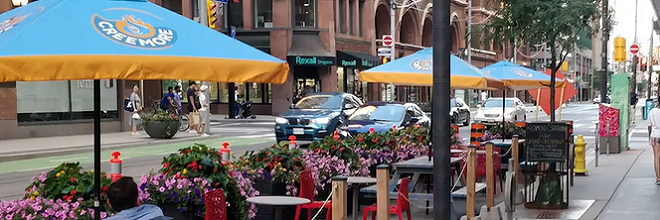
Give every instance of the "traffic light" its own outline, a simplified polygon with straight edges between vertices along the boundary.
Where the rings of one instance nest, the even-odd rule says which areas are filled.
[[[614,40],[614,61],[617,62],[625,62],[626,60],[627,53],[626,48],[626,39],[622,37],[616,37]]]
[[[207,12],[208,26],[213,29],[215,29],[215,25],[217,21],[217,17],[216,4],[211,0],[207,0]]]
[[[568,63],[569,62],[565,61],[563,63],[562,61],[561,67],[561,71],[565,71],[564,72],[568,71]]]

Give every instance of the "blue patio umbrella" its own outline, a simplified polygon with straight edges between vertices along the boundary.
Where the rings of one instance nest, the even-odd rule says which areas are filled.
[[[495,78],[505,83],[503,84],[513,90],[525,90],[545,87],[549,87],[550,83],[551,77],[545,74],[519,65],[506,61],[500,61],[500,62],[493,64],[481,69],[485,74]],[[556,79],[556,87],[563,87],[564,81],[560,79]]]
[[[105,79],[143,80],[180,79],[221,82],[239,82],[282,83],[287,79],[288,65],[281,60],[169,10],[144,0],[40,0],[7,12],[0,14],[0,81],[27,81]]]
[[[142,80],[179,79],[219,82],[235,82],[282,83],[287,79],[289,67],[285,62],[164,8],[143,0],[40,0],[7,12],[0,14],[0,82],[25,81],[72,80],[94,79],[94,85],[94,180],[95,199],[97,204],[100,198],[101,125],[100,79]],[[95,220],[100,218],[100,207],[96,205]]]
[[[360,72],[360,79],[365,82],[383,83],[387,83],[407,85],[423,85],[428,86],[432,85],[433,79],[433,56],[433,48],[426,48],[415,53],[382,65]],[[487,76],[478,69],[458,57],[451,55],[450,63],[451,87],[456,88],[479,89],[503,89],[503,83],[495,78]]]

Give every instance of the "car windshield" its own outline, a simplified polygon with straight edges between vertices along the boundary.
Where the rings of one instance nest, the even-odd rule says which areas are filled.
[[[340,96],[324,95],[313,95],[304,98],[299,101],[295,106],[295,108],[300,109],[341,109],[342,99]]]
[[[483,106],[486,107],[503,107],[502,104],[503,106],[502,100],[494,99],[490,99],[485,102]],[[513,107],[514,105],[514,104],[513,100],[506,100],[506,107]]]
[[[405,113],[405,108],[402,106],[388,105],[383,106],[367,106],[360,108],[353,113],[349,118],[349,120],[362,120],[381,121],[396,122],[400,121],[403,117]]]
[[[457,107],[456,100],[455,99],[451,99],[450,102],[450,107]]]

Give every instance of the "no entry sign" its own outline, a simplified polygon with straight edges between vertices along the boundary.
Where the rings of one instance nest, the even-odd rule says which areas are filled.
[[[382,38],[382,44],[384,47],[388,47],[392,46],[393,42],[393,39],[391,35],[383,35]]]
[[[636,44],[632,44],[629,49],[629,52],[634,55],[636,55],[639,51],[639,46]]]

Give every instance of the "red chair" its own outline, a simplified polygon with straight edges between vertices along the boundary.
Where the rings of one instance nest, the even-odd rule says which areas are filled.
[[[332,219],[331,214],[332,210],[331,209],[332,205],[330,201],[324,204],[323,205],[323,201],[314,201],[315,191],[315,186],[311,171],[304,171],[300,173],[299,184],[300,182],[300,193],[299,197],[309,199],[311,203],[301,205],[297,205],[296,209],[295,220],[299,220],[300,215],[302,209],[307,209],[307,220],[311,220],[312,216],[312,209],[327,209],[326,218],[328,220]]]
[[[204,196],[206,208],[205,220],[227,220],[227,204],[225,198],[223,189],[217,189],[206,192]]]
[[[478,153],[475,155],[476,160],[475,173],[477,174],[471,174],[467,173],[467,168],[466,164],[467,160],[466,156],[461,163],[462,168],[463,172],[467,175],[476,175],[477,177],[481,177],[486,176],[486,155],[483,153]],[[501,155],[500,157],[501,152],[499,147],[494,147],[492,152],[500,152],[493,155],[493,167],[495,175],[494,176],[494,183],[497,188],[497,179],[499,179],[500,185],[500,191],[503,192],[503,182],[501,166]],[[476,150],[485,150],[485,147],[481,147]],[[494,194],[498,194],[496,190],[493,190]]]
[[[396,205],[389,205],[389,213],[397,215],[399,220],[403,220],[403,212],[406,212],[407,220],[411,220],[411,214],[409,198],[409,189],[410,177],[402,179],[399,185],[398,190],[398,195]],[[364,208],[363,216],[363,220],[367,220],[367,216],[369,212],[373,212],[371,217],[372,220],[376,220],[377,204],[372,205]]]

